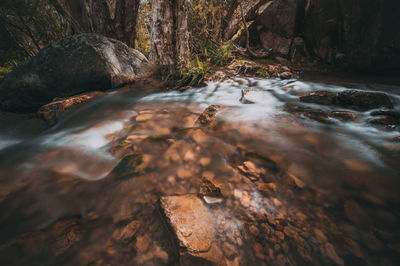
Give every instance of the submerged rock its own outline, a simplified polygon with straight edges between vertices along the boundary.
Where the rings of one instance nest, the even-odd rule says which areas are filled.
[[[371,224],[372,222],[367,212],[356,202],[352,200],[346,200],[344,203],[344,210],[345,214],[350,221],[357,225],[362,225],[367,226]]]
[[[332,117],[338,120],[345,121],[349,121],[356,122],[360,119],[359,118],[355,113],[348,111],[332,111],[328,113],[328,116]]]
[[[388,128],[388,129],[392,129],[397,127],[400,126],[400,118],[398,118],[391,116],[382,116],[384,117],[380,117],[369,120],[368,123],[373,124],[371,125],[382,126]]]
[[[215,115],[219,110],[222,107],[219,105],[210,105],[210,106],[206,108],[204,112],[200,115],[197,121],[197,123],[204,126],[207,125],[213,125],[216,121]]]
[[[214,197],[222,197],[221,190],[221,189],[214,184],[214,183],[207,179],[203,178],[202,182],[200,186],[199,195],[205,197],[205,196]]]
[[[380,111],[375,111],[371,112],[371,116],[387,116],[395,118],[400,119],[400,113],[399,111],[387,110],[378,110]]]
[[[284,109],[288,112],[293,114],[297,116],[303,117],[323,123],[328,124],[332,123],[329,119],[328,113],[322,110],[305,107],[298,104],[286,104]]]
[[[0,109],[7,111],[21,113],[36,112],[39,107],[50,102],[56,97],[67,97],[87,91],[99,90],[103,91],[117,87],[131,80],[142,71],[148,61],[144,55],[138,51],[130,48],[121,42],[94,34],[81,34],[63,39],[44,48],[35,56],[6,76],[0,87]]]
[[[40,118],[42,118],[45,122],[51,126],[55,125],[59,120],[62,116],[71,111],[79,105],[87,102],[93,99],[104,95],[104,92],[95,91],[93,92],[86,93],[74,96],[64,99],[58,99],[50,103],[43,106],[38,110],[38,114]]]
[[[365,111],[377,108],[385,107],[390,109],[393,108],[393,104],[387,94],[380,92],[373,92],[354,90],[347,90],[337,93],[326,91],[317,91],[311,92],[306,95],[300,97],[300,101],[308,103],[312,103],[324,105],[334,105],[343,107],[359,111]],[[396,115],[396,112],[391,112],[391,114]]]
[[[216,218],[212,212],[197,195],[193,194],[187,194],[189,195],[161,197],[160,202],[162,211],[166,218],[168,224],[178,242],[178,248],[181,259],[181,263],[185,264],[202,261],[204,263],[214,263],[218,264],[223,258],[221,256],[222,252],[217,250],[219,249],[212,245],[216,237]]]
[[[112,235],[113,240],[117,242],[122,244],[126,244],[129,243],[138,231],[140,227],[141,226],[139,222],[134,220],[134,221],[129,222],[128,224],[122,227],[119,227],[115,229]]]
[[[301,96],[300,99],[301,102],[312,103],[324,105],[331,105],[335,104],[336,96],[336,94],[332,92],[328,91],[313,91],[315,92],[311,92],[304,96]]]
[[[343,107],[360,111],[365,111],[377,108],[385,107],[390,109],[394,107],[389,97],[385,93],[379,92],[373,92],[353,90],[345,90],[337,94],[336,100],[336,104]]]

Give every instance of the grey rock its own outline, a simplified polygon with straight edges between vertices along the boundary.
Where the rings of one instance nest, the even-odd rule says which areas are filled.
[[[6,76],[0,87],[0,109],[12,112],[25,113],[37,111],[39,107],[50,102],[56,97],[67,97],[89,91],[103,91],[117,87],[131,80],[143,70],[148,61],[144,55],[138,51],[130,48],[121,42],[94,34],[82,34],[63,39],[44,48],[35,56]]]

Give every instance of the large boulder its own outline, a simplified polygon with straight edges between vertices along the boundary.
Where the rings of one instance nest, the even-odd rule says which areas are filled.
[[[43,105],[49,103],[56,97],[67,97],[89,91],[103,91],[117,87],[132,79],[143,70],[148,61],[144,55],[138,51],[130,48],[121,42],[94,34],[82,34],[63,39],[44,48],[35,56],[6,76],[0,87],[0,109],[7,111],[22,113],[35,112]]]
[[[310,5],[306,9],[304,24],[304,35],[306,40],[314,55],[324,61],[330,63],[343,64],[355,69],[365,70],[368,69],[377,69],[382,70],[398,68],[398,62],[400,59],[400,32],[395,28],[398,18],[398,13],[394,12],[398,9],[398,1],[394,0],[352,0],[324,1],[320,0],[318,1],[310,1]]]
[[[399,70],[400,50],[400,32],[396,28],[398,17],[398,0],[315,0],[311,1],[303,0],[275,0],[270,2],[257,18],[253,27],[257,29],[255,33],[257,37],[251,36],[250,41],[252,46],[260,45],[267,49],[272,48],[276,56],[287,56],[294,61],[301,62],[311,59],[317,59],[325,63],[342,65],[352,69],[361,70]],[[291,50],[288,54],[288,45]]]

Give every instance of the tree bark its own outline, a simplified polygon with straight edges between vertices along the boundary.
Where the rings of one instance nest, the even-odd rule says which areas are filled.
[[[152,20],[151,45],[150,60],[158,63],[163,66],[175,66],[179,60],[187,61],[189,53],[189,35],[187,25],[187,13],[185,0],[151,0],[152,10]]]
[[[133,47],[135,46],[136,32],[136,28],[137,20],[139,9],[140,0],[117,0],[114,22],[115,28],[116,38],[126,43],[128,46]]]

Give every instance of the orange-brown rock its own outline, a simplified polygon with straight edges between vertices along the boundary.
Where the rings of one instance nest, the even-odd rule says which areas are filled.
[[[90,92],[77,95],[67,98],[63,99],[61,98],[57,98],[52,102],[41,107],[38,111],[38,115],[51,126],[55,125],[63,115],[75,109],[79,105],[87,102],[93,99],[104,95],[106,93],[98,91],[93,91],[95,92]]]
[[[209,263],[214,263],[218,264],[222,259],[221,255],[222,251],[214,243],[216,236],[217,221],[216,216],[196,194],[186,194],[188,195],[176,196],[167,196],[160,199],[161,208],[163,213],[166,218],[167,222],[179,244],[179,252],[181,257],[185,262],[192,261],[201,261]]]
[[[216,123],[216,119],[215,116],[221,107],[220,105],[210,105],[210,106],[206,108],[204,112],[200,115],[196,123],[203,126],[209,125],[212,126]]]

